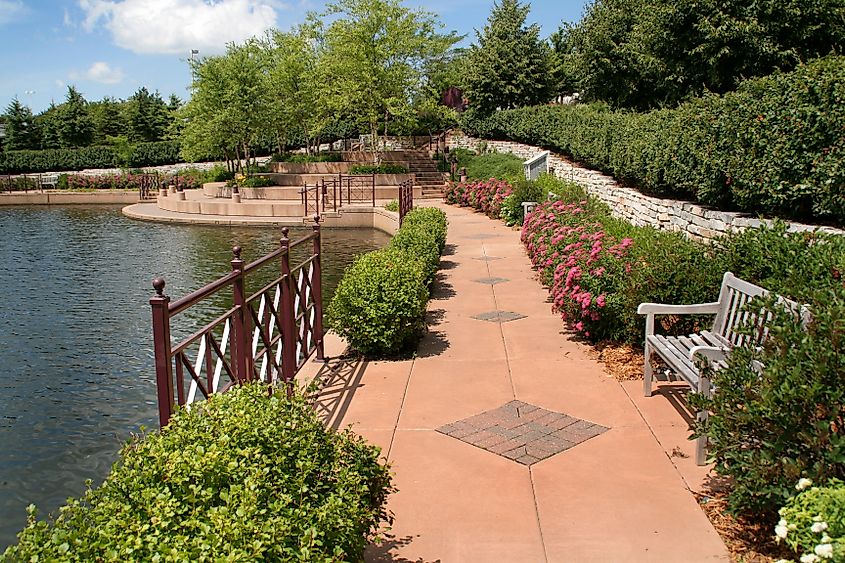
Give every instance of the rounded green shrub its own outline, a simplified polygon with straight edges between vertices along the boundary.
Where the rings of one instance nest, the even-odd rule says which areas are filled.
[[[368,356],[389,356],[409,349],[423,333],[425,326],[424,318],[428,296],[425,265],[423,261],[403,250],[390,247],[365,254],[357,259],[346,271],[337,287],[327,311],[328,326],[342,336],[352,348]]]
[[[89,488],[81,499],[72,499],[47,521],[36,521],[35,509],[31,507],[28,525],[0,559],[7,561],[316,561],[360,560],[368,538],[387,517],[385,501],[392,489],[389,469],[378,461],[380,451],[349,431],[336,432],[326,428],[308,401],[297,392],[289,399],[283,390],[269,394],[266,386],[256,383],[239,387],[186,410],[179,410],[162,432],[135,438],[126,445],[106,481],[98,488]]]
[[[823,487],[813,486],[811,479],[803,478],[795,485],[798,493],[787,501],[779,511],[780,520],[775,528],[775,535],[778,540],[784,542],[800,556],[800,561],[811,559],[816,561],[829,560],[836,562],[845,561],[845,483],[835,479]]]
[[[440,209],[432,207],[416,207],[409,212],[405,217],[403,222],[402,229],[411,228],[418,226],[422,227],[432,234],[437,244],[438,255],[442,253],[445,248],[447,232],[447,222],[445,213]]]

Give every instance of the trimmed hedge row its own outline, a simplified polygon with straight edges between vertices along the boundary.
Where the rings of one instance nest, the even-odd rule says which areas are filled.
[[[123,164],[122,158],[114,148],[106,146],[98,146],[75,149],[57,149],[12,151],[0,152],[0,173],[5,174],[32,173],[50,171],[80,170],[92,168],[114,168]],[[126,164],[131,167],[155,166],[183,162],[179,155],[179,141],[161,141],[160,142],[140,143],[134,146]]]
[[[621,181],[635,183],[646,193],[691,199],[723,208],[763,213],[799,220],[818,219],[845,222],[845,57],[830,56],[799,67],[795,72],[781,73],[744,83],[739,90],[722,96],[710,95],[682,105],[676,109],[637,113],[610,110],[598,105],[532,107],[498,112],[481,120],[471,112],[464,114],[463,129],[468,134],[485,138],[515,140],[557,151],[589,166],[611,174]]]
[[[429,296],[429,287],[439,266],[440,257],[445,246],[446,228],[445,212],[435,208],[416,208],[407,214],[402,225],[388,247],[360,256],[345,272],[327,309],[327,324],[346,340],[354,350],[371,357],[393,356],[412,349],[424,333],[426,307]]]
[[[163,432],[135,438],[124,447],[107,480],[98,488],[89,488],[81,499],[73,499],[48,521],[37,521],[35,509],[31,507],[28,525],[0,559],[11,561],[210,561],[222,558],[234,561],[321,561],[360,560],[369,537],[389,518],[384,502],[393,489],[389,469],[379,462],[380,450],[349,431],[336,432],[326,428],[307,399],[297,392],[289,399],[282,390],[269,395],[265,385],[254,382],[217,395],[190,410],[180,409]]]

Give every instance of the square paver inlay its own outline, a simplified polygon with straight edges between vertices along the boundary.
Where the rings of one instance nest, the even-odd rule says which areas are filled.
[[[472,445],[525,465],[530,465],[566,450],[607,431],[606,427],[560,413],[548,410],[520,401],[514,400],[498,408],[440,427],[437,431]]]
[[[525,316],[519,313],[508,311],[495,310],[481,313],[471,316],[475,319],[485,321],[502,323],[525,318]]]
[[[483,233],[475,233],[477,234],[466,235],[464,238],[468,239],[479,240],[493,238],[501,236],[497,234]]]
[[[486,277],[488,278],[483,278],[472,280],[472,281],[477,283],[484,284],[494,285],[510,281],[509,279],[497,277]]]

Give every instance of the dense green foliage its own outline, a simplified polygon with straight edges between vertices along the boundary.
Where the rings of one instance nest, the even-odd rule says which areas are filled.
[[[154,166],[179,162],[179,143],[175,141],[163,141],[151,143],[140,143],[131,147],[127,155],[122,155],[114,147],[102,146],[73,149],[57,149],[35,150],[7,151],[0,153],[0,173],[8,174],[52,171],[81,170],[91,168],[113,168],[121,165],[135,167]]]
[[[351,166],[349,172],[352,175],[385,174],[405,174],[409,171],[406,167],[401,165],[388,163],[383,163],[376,165],[360,164]]]
[[[660,110],[642,114],[612,111],[593,105],[555,107],[543,106],[500,112],[484,119],[465,113],[464,129],[467,133],[491,139],[511,139],[551,149],[638,186],[647,193],[694,199],[718,207],[778,215],[789,218],[845,221],[845,169],[842,149],[845,137],[845,57],[829,57],[800,67],[792,72],[746,82],[739,91],[721,96],[709,96],[683,105],[674,110]]]
[[[785,543],[794,550],[801,560],[818,560],[829,559],[834,562],[845,561],[845,484],[836,478],[824,486],[812,486],[812,480],[804,478],[795,487],[800,490],[795,496],[791,497],[779,511],[780,519],[775,529],[777,539]],[[820,559],[813,559],[810,554]]]
[[[594,0],[588,7],[582,20],[574,26],[565,26],[553,41],[557,60],[558,82],[568,86],[568,91],[579,90],[587,99],[605,101],[616,107],[643,109],[673,106],[682,101],[707,92],[724,93],[735,89],[742,80],[767,75],[778,70],[790,70],[800,63],[833,53],[842,54],[845,46],[845,5],[839,0],[762,0],[754,2],[740,2],[721,0]]]
[[[540,26],[536,23],[526,27],[525,22],[530,6],[520,4],[518,0],[501,0],[495,3],[483,31],[477,32],[477,43],[472,45],[466,58],[464,83],[470,107],[484,115],[490,114],[498,108],[507,109],[544,103],[550,98],[550,60],[548,46],[539,37]]]
[[[523,163],[521,159],[509,153],[486,153],[471,158],[459,160],[459,166],[466,167],[467,179],[475,179],[484,180],[492,178],[515,180],[519,178],[523,175]]]
[[[127,100],[117,100],[107,97],[99,101],[87,101],[74,86],[69,86],[65,101],[57,105],[52,104],[40,114],[33,116],[32,112],[16,98],[8,105],[4,116],[7,127],[7,135],[3,142],[3,150],[30,150],[76,148],[110,144],[123,140],[132,144],[161,141],[175,138],[180,123],[176,113],[181,105],[179,98],[172,94],[168,105],[157,92],[151,93],[143,86]]]
[[[336,432],[326,428],[307,399],[298,393],[289,399],[283,391],[269,394],[264,384],[249,384],[218,395],[189,411],[180,409],[163,432],[135,438],[125,448],[106,481],[98,488],[90,488],[81,499],[72,499],[49,521],[36,521],[34,508],[17,544],[7,549],[3,561],[210,561],[222,558],[244,561],[328,561],[360,560],[368,538],[387,517],[384,503],[392,488],[388,469],[378,461],[379,449],[366,443],[350,431]]]
[[[407,214],[403,224],[388,247],[359,257],[346,271],[327,310],[328,325],[344,338],[353,349],[370,357],[392,356],[412,350],[425,330],[425,314],[429,293],[428,287],[438,266],[441,253],[445,245],[446,227],[445,213],[435,208],[416,208]]]
[[[761,350],[743,347],[734,349],[725,367],[711,374],[712,381],[718,390],[711,401],[698,400],[696,404],[709,409],[712,414],[703,430],[709,438],[708,452],[715,462],[717,473],[732,478],[734,485],[728,497],[730,508],[737,512],[751,512],[774,520],[776,511],[792,494],[794,484],[802,476],[821,483],[831,478],[845,478],[845,428],[842,423],[845,410],[845,350],[841,333],[845,315],[845,292],[839,282],[827,290],[817,292],[811,302],[813,319],[806,328],[791,312],[779,311],[771,322],[770,336]],[[759,372],[753,368],[753,362],[761,362],[764,367]],[[774,304],[769,302],[766,307],[773,310]]]

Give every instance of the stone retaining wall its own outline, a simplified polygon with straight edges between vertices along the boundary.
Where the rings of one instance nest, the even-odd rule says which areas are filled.
[[[706,242],[728,232],[741,230],[769,222],[738,213],[715,210],[687,201],[650,197],[631,188],[623,187],[610,176],[572,163],[558,154],[550,153],[549,165],[556,177],[571,181],[581,186],[590,194],[608,205],[614,215],[639,226],[651,226],[662,230],[682,232],[691,239]],[[544,149],[516,142],[487,140],[461,135],[450,135],[447,140],[449,148],[463,148],[477,151],[480,143],[486,143],[487,150],[514,154],[524,161],[534,157]],[[845,231],[829,227],[821,227],[797,223],[788,223],[790,231],[807,231],[816,230],[845,236]]]

